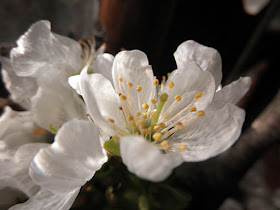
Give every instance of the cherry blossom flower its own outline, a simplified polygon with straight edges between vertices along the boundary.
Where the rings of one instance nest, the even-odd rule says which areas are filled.
[[[241,109],[234,105],[247,92],[250,82],[248,77],[242,78],[217,91],[222,78],[221,65],[221,57],[215,49],[206,47],[193,41],[186,41],[180,45],[174,54],[177,65],[177,69],[171,73],[167,80],[164,76],[161,83],[154,75],[146,55],[139,50],[125,51],[120,52],[114,57],[109,54],[98,55],[93,67],[93,73],[88,73],[87,69],[82,70],[81,75],[69,79],[70,84],[82,95],[91,119],[100,129],[103,135],[105,132],[104,147],[110,152],[121,157],[128,170],[141,178],[156,182],[166,179],[175,167],[186,161],[201,161],[217,155],[229,148],[239,137],[246,113]],[[107,146],[112,141],[119,145],[120,153],[110,151]],[[79,138],[84,139],[82,131]]]
[[[50,31],[50,23],[46,21],[39,21],[31,26],[27,32],[18,39],[17,47],[12,49],[10,59],[1,57],[3,79],[12,99],[28,111],[18,112],[6,107],[0,119],[1,130],[0,135],[0,178],[1,182],[0,189],[0,207],[6,208],[16,203],[15,196],[24,194],[23,199],[30,198],[27,202],[12,207],[11,209],[69,209],[74,201],[83,183],[94,175],[95,171],[99,169],[107,159],[98,141],[92,142],[93,154],[72,156],[76,153],[71,152],[72,157],[69,157],[69,148],[58,147],[59,142],[67,140],[61,140],[60,134],[67,131],[75,121],[67,122],[75,118],[86,119],[86,113],[84,103],[68,83],[68,77],[79,73],[84,66],[91,67],[96,55],[104,51],[104,45],[96,52],[94,38],[86,42],[77,42],[67,37],[61,36]],[[62,188],[60,192],[40,186],[39,174],[43,171],[39,171],[34,181],[30,176],[36,172],[35,165],[29,170],[30,164],[37,153],[46,154],[42,151],[55,152],[48,160],[52,162],[43,166],[51,170],[50,165],[57,166],[68,159],[67,167],[60,167],[59,169],[70,170],[83,166],[84,162],[80,163],[79,158],[88,159],[87,170],[79,176],[71,177],[72,173],[67,174],[72,181],[72,186],[76,186],[66,190]],[[58,128],[63,126],[55,138],[55,143],[51,144],[54,137],[52,128]],[[14,189],[8,194],[7,189]],[[88,123],[80,123],[79,127]],[[55,175],[53,182],[57,181]],[[46,186],[52,186],[49,182]],[[15,194],[15,190],[21,192]],[[72,141],[70,137],[67,141]]]

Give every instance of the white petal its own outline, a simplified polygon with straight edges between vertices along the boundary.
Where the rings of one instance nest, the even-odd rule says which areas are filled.
[[[107,161],[107,157],[101,145],[99,138],[99,133],[97,128],[91,121],[77,120],[72,120],[72,121],[65,123],[58,132],[55,138],[55,142],[50,146],[41,150],[35,157],[30,168],[30,175],[35,183],[43,187],[56,194],[63,194],[76,189],[84,185],[86,181],[90,180],[96,171],[100,169],[103,163]]]
[[[125,136],[120,139],[120,150],[122,159],[124,163],[127,167],[129,171],[135,174],[140,178],[155,182],[160,182],[167,178],[171,173],[173,169],[182,163],[181,156],[174,153],[168,153],[164,154],[159,147],[149,142],[140,136]]]
[[[75,41],[67,37],[64,37],[51,32],[50,29],[50,22],[46,21],[38,21],[30,27],[30,29],[17,41],[18,47],[13,49],[11,52],[12,62],[15,71],[17,75],[22,76],[32,76],[37,77],[44,73],[48,73],[53,72],[59,73],[61,68],[65,69],[68,76],[76,74],[80,71],[81,63],[82,62],[81,57],[82,50],[80,45]]]
[[[105,54],[101,54],[96,57],[96,59],[93,64],[93,70],[92,68],[93,73],[97,73],[101,74],[113,84],[112,73],[112,68],[114,57],[113,55],[106,53]]]
[[[108,121],[108,117],[109,118],[113,119],[117,125],[122,126],[124,124],[122,120],[121,111],[119,110],[120,104],[120,100],[118,95],[113,88],[111,82],[104,77],[100,74],[88,74],[82,71],[81,85],[82,93],[88,110],[91,117],[97,126],[101,128],[104,132],[110,135],[115,135],[115,131],[112,126]]]
[[[177,142],[178,144],[182,143],[186,144],[186,150],[181,152],[185,161],[199,161],[204,160],[217,155],[221,153],[230,147],[238,138],[241,132],[241,131],[245,116],[245,111],[231,104],[226,104],[225,106],[219,109],[209,107],[205,112],[205,116],[200,117],[194,121],[190,122],[183,130],[179,131],[171,137],[174,143]]]
[[[38,86],[34,78],[28,77],[20,77],[16,75],[14,71],[11,63],[9,59],[0,56],[0,60],[2,65],[2,77],[5,84],[5,86],[10,93],[11,95],[11,99],[22,106],[27,109],[31,109],[31,105],[30,98],[37,93]]]
[[[69,210],[78,194],[80,189],[79,188],[69,192],[59,195],[55,194],[45,189],[41,189],[36,195],[32,197],[27,201],[25,203],[16,205],[10,208],[9,210],[28,210],[32,209],[37,210],[37,209],[44,210]]]
[[[244,9],[248,14],[253,15],[257,15],[269,2],[269,0],[242,0]]]
[[[34,116],[34,120],[44,129],[49,130],[50,128],[50,124],[52,124],[56,127],[58,127],[64,123],[72,119],[76,118],[80,118],[85,119],[86,117],[86,111],[85,106],[81,98],[77,95],[76,91],[71,88],[70,86],[66,87],[57,85],[57,86],[50,89],[43,88],[39,88],[38,92],[32,99],[32,112]]]
[[[0,181],[1,179],[0,189],[6,187],[10,187],[18,190],[24,193],[28,196],[31,196],[38,192],[39,188],[32,180],[29,175],[28,171],[29,169],[30,163],[33,158],[40,149],[47,146],[49,144],[36,143],[31,144],[27,144],[23,145],[19,148],[14,156],[8,160],[0,160]]]
[[[221,90],[217,91],[213,99],[214,106],[218,107],[217,108],[222,106],[227,103],[229,103],[236,104],[247,92],[251,84],[251,80],[250,77],[241,77],[241,78],[222,88]]]
[[[151,66],[150,67],[146,54],[138,50],[133,50],[131,51],[123,51],[118,53],[115,58],[113,65],[113,76],[114,86],[117,92],[121,93],[119,86],[119,76],[124,80],[121,84],[123,90],[123,94],[127,95],[127,82],[132,82],[133,86],[130,90],[130,96],[135,114],[138,110],[138,103],[136,87],[138,85],[142,87],[140,94],[141,103],[150,103],[151,99],[155,93],[155,87],[153,84],[153,72]]]
[[[75,75],[70,77],[69,76],[68,81],[69,85],[75,90],[76,90],[76,91],[79,95],[83,94],[81,93],[80,82],[81,76],[79,75]]]
[[[34,122],[32,117],[32,113],[29,111],[25,111],[17,112],[19,111],[14,111],[9,107],[5,107],[4,112],[0,119],[0,128],[1,126],[0,135],[0,159],[6,159],[10,158],[14,155],[18,148],[20,146],[24,144],[35,142],[48,142],[52,140],[52,135],[48,134],[47,132],[42,130],[42,132],[36,133],[35,130],[39,131],[40,129]]]
[[[174,101],[174,98],[177,94],[181,96],[182,100],[176,103],[174,107],[170,110],[169,114],[169,118],[170,118],[189,105],[193,101],[195,97],[194,97],[197,92],[202,92],[203,94],[193,106],[197,107],[198,110],[205,109],[211,102],[213,98],[215,91],[215,83],[213,77],[210,73],[206,71],[202,71],[199,67],[195,62],[191,62],[183,69],[179,69],[172,72],[164,88],[163,92],[166,92],[169,88],[168,81],[172,81],[174,83],[174,87],[170,90],[168,99],[164,105],[162,112],[163,115],[165,112]]]
[[[204,46],[194,41],[190,40],[186,41],[179,45],[174,55],[177,65],[178,69],[184,68],[189,62],[195,61],[200,67],[203,71],[209,71],[213,76],[215,80],[216,88],[217,89],[220,84],[222,77],[222,68],[221,57],[217,50],[214,49],[209,47]]]

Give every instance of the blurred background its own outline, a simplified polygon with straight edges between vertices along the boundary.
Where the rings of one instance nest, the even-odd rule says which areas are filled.
[[[0,52],[2,56],[8,56],[10,48],[16,46],[16,41],[29,27],[33,23],[42,19],[50,20],[53,32],[76,39],[87,39],[94,35],[99,46],[105,41],[107,47],[106,51],[115,55],[121,49],[140,49],[146,53],[152,66],[156,76],[160,77],[177,68],[173,56],[178,45],[184,41],[192,39],[204,45],[217,49],[221,54],[223,65],[223,85],[227,84],[241,76],[253,76],[253,85],[248,96],[239,104],[247,111],[244,131],[269,103],[276,94],[279,88],[279,78],[276,73],[280,70],[279,62],[280,58],[280,13],[279,0],[270,0],[257,11],[248,9],[248,0],[230,0],[226,1],[220,0],[205,1],[201,0],[192,1],[188,0],[164,0],[158,1],[136,0],[0,0]],[[280,209],[280,157],[279,142],[262,151],[257,159],[253,160],[247,172],[231,191],[224,193],[224,199],[215,203],[212,208],[231,209]],[[1,106],[9,104],[17,107],[7,100],[8,94],[2,82],[0,88]],[[77,202],[75,209],[82,209],[84,202]],[[80,197],[84,196],[82,191]]]

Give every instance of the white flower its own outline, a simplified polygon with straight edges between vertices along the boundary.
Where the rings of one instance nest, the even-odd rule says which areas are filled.
[[[87,127],[87,121],[76,126],[74,120],[67,124],[66,122],[75,118],[86,119],[86,112],[84,104],[80,98],[68,83],[68,76],[79,74],[83,67],[90,69],[97,53],[104,52],[104,45],[96,53],[94,40],[79,43],[69,38],[58,35],[50,31],[50,23],[46,21],[39,21],[31,26],[29,30],[16,42],[18,46],[11,51],[10,59],[2,57],[0,59],[3,67],[2,72],[3,78],[7,88],[11,94],[11,98],[29,111],[17,112],[7,107],[0,119],[0,171],[0,191],[1,195],[9,188],[14,188],[26,194],[30,199],[23,204],[16,205],[10,209],[69,209],[74,201],[81,187],[107,159],[99,142],[97,141],[87,145],[94,154],[78,154],[73,157],[74,151],[69,155],[69,144],[71,137],[66,140],[61,140],[60,133],[68,133],[74,128],[70,126],[81,127],[90,130],[88,135],[95,135],[92,123]],[[37,165],[36,157],[29,172],[30,163],[40,148],[45,148],[39,152],[39,156],[54,153],[49,159],[45,161],[45,165]],[[55,143],[48,147],[49,144],[42,144],[38,142],[52,143],[53,135],[48,132],[51,124],[55,127],[62,127],[55,139]],[[0,197],[0,207],[11,205],[10,201],[14,195],[10,193],[7,200],[7,193]],[[67,177],[72,180],[71,184],[64,182],[65,187],[57,185],[60,191],[53,190],[51,187],[57,184],[51,184],[66,179]],[[48,180],[47,185],[43,181],[45,180],[41,174],[47,170],[42,171],[44,166],[50,173],[54,172],[53,177],[49,180],[49,173],[44,173]],[[58,178],[58,174],[65,169],[68,173],[65,178],[65,174]],[[86,164],[87,170],[82,171],[85,164],[78,159],[90,161]],[[73,173],[79,168],[81,173],[73,178]],[[51,166],[55,167],[61,164],[63,165],[55,170]],[[35,177],[31,180],[30,174]],[[42,170],[37,172],[41,166]]]
[[[42,128],[49,130],[51,124],[57,127],[70,120],[76,118],[85,118],[86,111],[83,103],[74,90],[68,85],[68,77],[74,75],[79,74],[81,70],[84,66],[90,66],[96,56],[94,40],[89,40],[87,44],[83,42],[79,43],[69,38],[54,33],[50,31],[50,23],[47,21],[38,21],[30,27],[30,28],[17,42],[17,47],[11,50],[10,60],[0,56],[0,60],[3,66],[3,78],[7,88],[10,92],[13,100],[32,112],[35,120]],[[97,53],[101,53],[105,50],[103,45]]]
[[[241,78],[237,81],[216,92],[222,78],[221,67],[221,59],[219,53],[214,49],[203,46],[193,41],[186,41],[180,45],[174,55],[177,63],[178,69],[172,72],[167,81],[164,77],[160,86],[158,80],[154,77],[152,69],[145,54],[137,50],[120,52],[114,57],[108,54],[99,55],[93,66],[93,74],[88,74],[86,70],[83,70],[80,77],[71,78],[69,82],[83,97],[92,120],[102,131],[116,141],[120,141],[120,151],[121,157],[128,170],[142,178],[152,181],[162,181],[172,172],[173,168],[185,161],[200,161],[214,156],[226,150],[236,141],[240,134],[245,115],[245,111],[233,105],[247,92],[250,82],[250,78]]]

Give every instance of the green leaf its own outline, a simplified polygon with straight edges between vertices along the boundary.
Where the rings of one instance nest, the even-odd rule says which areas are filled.
[[[119,156],[121,156],[120,153],[120,145],[119,141],[115,140],[112,137],[111,139],[105,142],[104,144],[104,148],[107,152],[113,156],[121,157]]]

